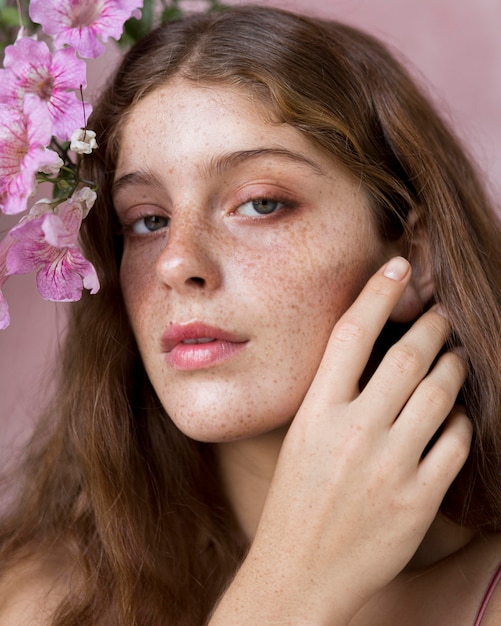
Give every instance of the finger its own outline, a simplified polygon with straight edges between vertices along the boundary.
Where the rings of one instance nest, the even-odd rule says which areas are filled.
[[[433,369],[418,386],[392,427],[390,433],[390,437],[397,445],[396,449],[401,450],[404,460],[412,466],[418,465],[425,450],[453,410],[460,390],[466,378],[467,370],[464,360],[458,355],[452,352],[448,352],[440,357]]]
[[[442,431],[426,456],[422,459],[418,471],[418,477],[423,485],[430,485],[442,492],[442,497],[464,464],[469,454],[473,431],[471,422],[468,418],[463,407],[456,405],[446,420]]]
[[[336,324],[330,338],[316,377],[312,387],[320,385],[330,390],[332,402],[348,402],[357,395],[359,382],[377,338],[381,332],[391,313],[404,291],[409,281],[411,272],[410,264],[400,256],[392,259],[369,280],[355,301],[343,315]]]
[[[437,355],[442,348],[450,332],[450,325],[446,318],[435,311],[431,310],[420,317],[406,334],[395,344],[388,351],[361,394],[361,398],[371,409],[371,413],[380,416],[389,427],[395,419],[428,372]]]

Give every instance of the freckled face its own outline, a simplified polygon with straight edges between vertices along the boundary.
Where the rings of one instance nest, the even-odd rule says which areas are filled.
[[[121,281],[127,310],[149,378],[169,415],[186,435],[204,441],[225,441],[258,435],[287,424],[296,412],[316,372],[333,325],[355,297],[369,276],[387,257],[360,185],[293,127],[272,121],[264,106],[237,88],[200,86],[177,78],[140,100],[125,123],[115,181],[114,203],[125,234]]]

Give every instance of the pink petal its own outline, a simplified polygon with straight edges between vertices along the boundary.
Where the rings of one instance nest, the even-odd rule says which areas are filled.
[[[24,100],[22,112],[6,104],[0,104],[0,209],[9,214],[19,213],[26,210],[27,199],[33,193],[35,186],[35,174],[44,167],[55,164],[58,160],[58,155],[54,152],[45,148],[50,140],[52,128],[47,110],[34,96],[28,94]]]
[[[0,242],[0,286],[5,282],[7,275],[6,260],[7,254],[14,240],[12,234],[13,228],[8,232]]]
[[[29,7],[29,14],[32,21],[42,26],[44,32],[49,35],[54,36],[63,28],[68,28],[71,22],[68,14],[71,9],[69,1],[65,4],[57,0],[31,0]]]
[[[58,301],[75,301],[80,299],[83,287],[91,288],[91,293],[95,293],[99,288],[96,272],[92,264],[83,257],[77,248],[71,248],[62,253],[50,264],[45,265],[37,274],[37,287],[42,297],[47,300]]]
[[[52,134],[52,126],[46,106],[36,97],[31,94],[27,94],[24,99],[23,106],[23,112],[26,117],[29,142],[33,148],[43,147],[44,148],[49,145]]]
[[[78,128],[85,127],[88,119],[93,109],[90,104],[79,101],[74,93],[64,92],[53,93],[53,97],[49,105],[49,110],[53,124],[53,134],[59,139],[63,141],[69,141],[73,132]]]
[[[5,55],[5,72],[0,90],[0,99],[7,103],[21,107],[26,94],[32,94],[48,109],[54,129],[55,136],[64,141],[68,140],[75,128],[84,127],[91,112],[90,104],[79,102],[74,90],[86,87],[86,63],[77,57],[74,49],[68,48],[55,51],[53,55],[45,43],[28,38],[21,38],[13,45],[7,47]]]
[[[0,102],[8,104],[12,106],[18,106],[22,99],[23,92],[16,76],[11,70],[5,69],[0,69]]]
[[[98,38],[99,32],[96,26],[93,27],[77,29],[69,29],[62,32],[55,37],[55,43],[59,46],[69,45],[76,49],[83,58],[96,58],[104,52],[104,46]]]
[[[105,42],[110,38],[119,39],[123,30],[123,25],[143,4],[142,0],[76,0],[68,0],[64,3],[59,0],[30,0],[30,16],[33,21],[41,24],[44,32],[55,37],[55,43],[58,47],[62,47],[66,44],[71,46],[77,50],[81,56],[94,58],[98,56],[105,50],[101,42]]]
[[[58,89],[77,89],[86,87],[86,71],[87,67],[85,61],[77,57],[75,51],[69,47],[64,49],[55,51],[52,57],[52,71]]]
[[[6,259],[6,267],[8,275],[17,274],[25,274],[36,270],[52,252],[52,248],[45,243],[41,226],[46,216],[42,216],[27,220],[10,231],[13,240],[7,252]]]
[[[51,246],[59,248],[66,248],[74,246],[76,243],[81,223],[81,210],[77,209],[62,215],[65,217],[51,213],[47,215],[42,221],[41,228],[45,241]]]
[[[19,39],[12,45],[6,47],[4,59],[4,67],[10,69],[19,75],[23,76],[31,71],[36,72],[40,71],[41,67],[50,67],[51,63],[51,52],[45,42],[35,40],[29,37],[24,37]]]
[[[82,201],[69,201],[63,204],[59,216],[49,211],[45,213],[29,215],[19,224],[10,231],[8,244],[0,243],[0,264],[2,257],[2,249],[5,253],[5,275],[22,274],[37,271],[37,284],[40,294],[44,299],[56,301],[72,301],[80,299],[83,287],[95,294],[99,289],[99,281],[94,267],[82,254],[76,244],[83,211]],[[88,194],[81,195],[84,202]]]
[[[86,289],[90,291],[91,294],[94,294],[98,292],[100,288],[100,285],[97,273],[94,267],[91,263],[87,261],[88,265],[87,268],[82,268],[83,284]]]
[[[8,327],[10,323],[10,318],[8,306],[7,302],[1,290],[0,291],[0,331]]]

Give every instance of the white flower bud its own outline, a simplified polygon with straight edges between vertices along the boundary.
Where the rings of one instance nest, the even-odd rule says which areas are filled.
[[[46,198],[42,198],[35,203],[31,208],[28,214],[28,216],[30,219],[41,215],[50,211],[53,211],[56,204],[54,201]]]
[[[64,165],[64,161],[58,156],[54,163],[50,163],[45,165],[40,168],[40,171],[50,176],[56,176],[59,174],[60,168]]]
[[[83,218],[85,218],[94,204],[96,200],[97,196],[96,192],[89,187],[85,186],[80,189],[74,193],[70,200],[73,203],[80,203],[82,210]]]
[[[78,154],[89,154],[98,147],[96,140],[95,141],[96,133],[91,130],[81,129],[77,129],[72,133],[71,139],[70,150],[71,150]]]

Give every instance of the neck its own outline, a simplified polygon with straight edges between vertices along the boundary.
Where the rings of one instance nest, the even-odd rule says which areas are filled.
[[[216,448],[224,489],[232,506],[237,519],[246,537],[250,542],[254,538],[283,440],[287,430],[283,428],[253,438],[217,444]]]
[[[251,542],[255,535],[283,440],[286,433],[286,427],[254,438],[217,444],[218,459],[224,488],[239,523],[247,539]],[[417,570],[429,567],[466,546],[476,534],[471,530],[457,525],[440,514],[438,514],[406,569]]]
[[[409,563],[406,569],[413,570],[426,568],[457,552],[470,543],[472,539],[476,537],[476,533],[471,529],[460,526],[439,513],[433,522],[415,554]]]

